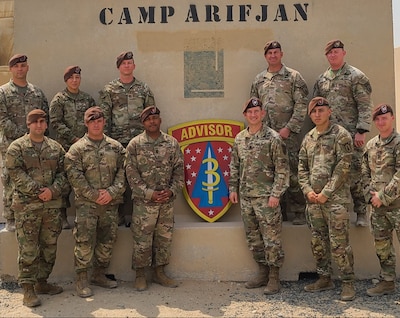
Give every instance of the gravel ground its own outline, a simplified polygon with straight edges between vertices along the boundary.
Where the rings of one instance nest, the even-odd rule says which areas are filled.
[[[153,283],[148,290],[143,292],[137,292],[132,287],[132,282],[125,282],[119,281],[119,288],[112,290],[108,290],[93,286],[94,296],[84,299],[76,295],[73,282],[64,282],[60,283],[64,288],[64,292],[56,296],[41,295],[42,306],[34,308],[29,308],[22,305],[22,291],[15,282],[10,281],[2,283],[0,291],[0,317],[7,317],[400,317],[400,294],[372,298],[366,295],[365,290],[373,285],[371,280],[356,281],[357,296],[355,300],[350,302],[339,301],[340,291],[340,283],[336,282],[337,287],[333,290],[317,293],[307,293],[303,291],[303,286],[313,281],[309,277],[296,282],[282,282],[282,293],[267,297],[262,294],[263,288],[250,290],[246,289],[243,283],[233,282],[217,282],[183,281],[179,287],[175,289],[165,288]]]

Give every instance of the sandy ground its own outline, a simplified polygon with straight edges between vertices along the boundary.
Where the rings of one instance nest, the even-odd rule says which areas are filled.
[[[307,293],[303,291],[304,285],[310,283],[310,278],[296,282],[282,282],[283,287],[281,293],[268,297],[262,294],[263,288],[250,290],[246,289],[243,283],[233,282],[215,282],[183,281],[178,288],[171,289],[155,284],[150,285],[149,289],[143,292],[137,292],[132,287],[132,282],[124,282],[120,281],[117,289],[109,290],[93,286],[94,296],[84,299],[76,295],[73,282],[58,282],[64,287],[64,292],[56,296],[41,295],[42,305],[35,308],[29,308],[22,305],[22,290],[15,284],[2,284],[0,291],[0,317],[7,317],[400,317],[400,293],[376,298],[367,297],[364,289],[371,286],[371,281],[356,281],[357,297],[353,302],[344,302],[339,300],[340,286],[338,282],[335,290],[318,293]]]

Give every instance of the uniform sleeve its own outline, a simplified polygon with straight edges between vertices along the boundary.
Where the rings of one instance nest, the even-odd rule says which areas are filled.
[[[106,126],[104,130],[104,133],[109,136],[110,136],[112,123],[111,124],[112,116],[112,101],[111,94],[108,88],[106,87],[109,85],[106,85],[103,90],[102,89],[99,93],[99,107],[103,110],[105,119],[106,119]]]
[[[4,89],[0,88],[0,128],[3,134],[3,139],[4,137],[3,143],[6,143],[3,148],[5,149],[9,146],[8,141],[10,140],[15,140],[18,134],[18,130],[17,126],[11,119],[10,114],[7,108],[7,104],[6,95],[4,91]]]
[[[383,205],[387,206],[400,197],[400,146],[398,143],[394,151],[395,161],[395,172],[389,183],[381,190],[378,193],[379,199],[382,201]]]
[[[358,119],[357,123],[356,128],[365,131],[370,131],[371,124],[372,120],[372,103],[371,96],[372,90],[370,82],[368,78],[363,74],[356,77],[355,82],[352,87],[354,100],[356,101],[357,108],[358,112]]]
[[[65,172],[64,165],[65,155],[65,151],[62,147],[61,144],[58,149],[59,153],[58,163],[57,166],[56,170],[55,177],[51,186],[49,187],[52,192],[53,196],[53,198],[64,197],[65,197],[69,194],[70,190],[70,186]]]
[[[13,183],[20,193],[24,194],[29,197],[35,196],[39,195],[40,191],[40,184],[38,183],[27,174],[24,162],[23,154],[21,146],[17,143],[13,141],[9,147],[6,154],[6,162],[5,162],[8,172]]]
[[[295,76],[292,94],[294,103],[292,116],[286,126],[293,132],[298,133],[301,131],[307,111],[308,91],[307,85],[303,77],[298,73],[296,73]]]
[[[184,184],[184,164],[183,155],[179,145],[177,141],[175,139],[173,142],[175,151],[174,155],[174,159],[172,173],[170,181],[170,185],[169,189],[173,192],[173,197],[175,197],[182,188]]]
[[[154,94],[153,93],[147,84],[144,84],[146,95],[144,103],[144,105],[143,109],[149,106],[153,106],[156,105],[155,102]]]
[[[340,132],[335,145],[336,149],[336,164],[333,168],[331,177],[327,183],[324,187],[321,192],[326,197],[330,198],[334,192],[346,182],[349,182],[348,177],[352,158],[353,148],[353,143],[350,135],[347,131],[345,132]]]
[[[362,185],[364,198],[365,198],[365,202],[369,203],[372,197],[370,193],[371,189],[371,181],[372,183],[371,176],[371,169],[369,165],[369,145],[368,142],[362,157],[361,174]]]
[[[307,144],[306,138],[305,136],[301,145],[299,153],[298,175],[298,181],[302,191],[305,196],[309,193],[313,191],[313,189],[310,182],[310,168],[308,163]]]
[[[118,156],[116,166],[117,170],[115,174],[114,180],[111,186],[107,188],[107,190],[113,199],[123,196],[124,193],[126,188],[125,169],[125,153],[126,155],[125,148],[121,145],[119,146],[118,147]]]
[[[274,176],[274,180],[271,191],[271,196],[278,198],[280,198],[286,190],[288,188],[289,184],[290,173],[288,156],[285,144],[283,142],[280,138],[276,138],[271,144],[271,148],[272,158],[274,165],[275,170]]]
[[[239,178],[240,160],[238,154],[238,146],[236,140],[235,141],[232,147],[231,157],[230,166],[229,190],[230,193],[234,192],[238,193],[239,191]]]
[[[49,113],[50,117],[50,124],[53,130],[55,130],[58,136],[63,140],[68,141],[68,143],[72,144],[75,137],[72,132],[70,128],[65,124],[64,119],[64,107],[69,107],[59,99],[62,97],[57,93],[52,100],[50,104],[50,109]]]
[[[65,156],[64,165],[67,173],[67,177],[75,193],[75,197],[82,197],[89,201],[95,202],[98,198],[99,194],[98,190],[93,188],[88,182],[85,176],[84,168],[82,158],[76,148],[77,147],[71,147]]]

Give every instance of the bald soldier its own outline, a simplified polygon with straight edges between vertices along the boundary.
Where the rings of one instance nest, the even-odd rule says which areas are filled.
[[[315,97],[309,102],[308,111],[309,115],[315,126],[304,138],[299,153],[299,182],[307,201],[306,217],[308,226],[311,231],[311,247],[319,277],[317,281],[304,287],[306,292],[319,292],[335,288],[334,283],[331,278],[332,273],[331,258],[336,262],[342,282],[342,291],[339,299],[349,302],[355,298],[353,261],[353,253],[349,241],[349,212],[347,208],[350,201],[350,184],[348,179],[353,149],[351,136],[348,131],[339,125],[329,122],[332,111],[329,103],[325,98]]]
[[[4,164],[6,150],[10,143],[23,135],[27,132],[26,123],[26,117],[29,112],[34,109],[42,109],[47,115],[49,110],[48,106],[48,102],[42,90],[27,81],[27,74],[29,70],[28,57],[23,54],[17,54],[9,59],[9,70],[12,76],[9,82],[0,87],[0,152],[2,156],[2,172],[3,194],[3,215],[6,220],[6,230],[11,231],[15,231],[15,224],[14,213],[11,208],[13,187],[9,177],[8,172]]]
[[[353,202],[353,210],[357,215],[356,226],[367,226],[366,205],[364,198],[360,176],[362,156],[366,140],[366,134],[370,131],[372,103],[371,96],[372,90],[370,82],[367,76],[361,71],[345,62],[346,52],[344,48],[344,43],[339,39],[328,41],[325,48],[325,55],[329,63],[328,69],[318,77],[314,86],[313,96],[320,96],[327,99],[331,107],[332,112],[331,121],[342,126],[349,131],[353,139],[353,143],[354,149],[349,179],[352,181],[350,189]]]
[[[264,51],[264,55],[268,68],[256,76],[251,87],[250,96],[258,97],[262,101],[263,107],[266,111],[266,115],[264,120],[268,127],[272,128],[278,133],[285,143],[288,151],[290,170],[290,184],[284,196],[282,204],[285,216],[289,210],[294,214],[293,225],[300,225],[305,224],[304,212],[305,210],[305,201],[297,180],[298,155],[300,143],[300,138],[299,134],[303,125],[307,109],[308,89],[305,81],[299,72],[286,66],[282,62],[283,53],[280,42],[275,41],[270,41],[265,44]]]

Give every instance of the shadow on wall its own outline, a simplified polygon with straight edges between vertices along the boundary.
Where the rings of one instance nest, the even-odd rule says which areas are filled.
[[[0,66],[8,65],[8,59],[12,56],[13,52],[14,42],[14,0],[0,0],[0,44],[1,42],[0,49]]]

